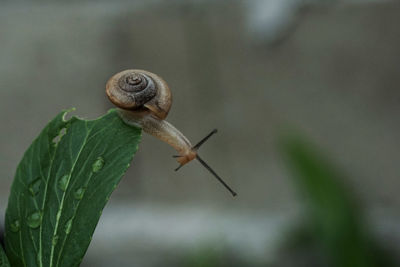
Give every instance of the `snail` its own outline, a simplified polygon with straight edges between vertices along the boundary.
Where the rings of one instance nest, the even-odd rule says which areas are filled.
[[[189,162],[196,159],[222,183],[226,189],[228,189],[233,196],[237,195],[209,165],[199,156],[197,152],[201,145],[214,134],[218,131],[215,129],[194,146],[190,142],[180,131],[171,124],[165,120],[172,104],[172,95],[169,87],[165,81],[156,74],[144,70],[132,69],[120,72],[111,77],[106,84],[106,93],[111,102],[118,108],[119,115],[125,123],[140,127],[147,133],[165,142],[174,148],[179,154],[173,156],[178,161],[179,165],[175,170],[176,171]]]

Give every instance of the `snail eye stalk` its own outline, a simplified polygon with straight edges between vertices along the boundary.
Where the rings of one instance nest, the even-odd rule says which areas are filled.
[[[231,193],[234,198],[237,194],[236,192],[231,189],[217,173],[205,162],[197,155],[196,158],[209,172],[213,174],[216,179]]]
[[[202,144],[206,142],[213,134],[217,133],[217,129],[215,129],[211,132],[205,137],[194,146],[193,147],[194,150],[198,150]]]
[[[196,158],[216,179],[235,197],[237,194],[230,186],[226,184],[226,183],[210,166],[197,154],[196,153]],[[217,133],[217,129],[215,129],[211,132],[194,146],[193,147],[192,149],[196,151],[200,148],[200,146],[206,142],[210,137],[216,133]],[[180,165],[174,170],[177,171],[184,165]],[[172,156],[175,158],[178,158],[183,156],[177,155]]]

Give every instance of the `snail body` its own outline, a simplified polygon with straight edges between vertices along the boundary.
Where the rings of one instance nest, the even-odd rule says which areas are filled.
[[[187,163],[196,158],[197,153],[192,147],[192,145],[188,139],[177,129],[171,124],[165,120],[162,120],[155,116],[149,111],[133,112],[125,110],[120,109],[119,113],[121,117],[127,124],[131,125],[135,125],[140,127],[147,133],[167,143],[175,149],[180,155],[175,158],[181,166]]]
[[[111,77],[106,84],[106,93],[111,102],[118,107],[118,111],[120,116],[127,124],[141,127],[147,133],[171,145],[179,154],[174,156],[180,165],[176,170],[196,158],[205,167],[235,196],[236,194],[198,155],[197,150],[209,137],[218,131],[214,130],[207,136],[193,147],[190,142],[180,131],[171,124],[165,120],[168,114],[172,104],[172,95],[170,89],[167,84],[162,78],[155,74],[144,70],[136,69],[131,69],[120,72]]]

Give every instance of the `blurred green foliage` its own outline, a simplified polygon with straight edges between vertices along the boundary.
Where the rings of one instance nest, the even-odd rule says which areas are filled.
[[[10,266],[9,263],[8,259],[5,253],[1,244],[0,242],[0,267],[8,267]]]
[[[373,241],[360,210],[352,196],[353,195],[344,183],[344,176],[326,159],[318,148],[301,137],[291,135],[281,139],[280,145],[289,168],[292,172],[295,183],[301,193],[304,197],[306,202],[308,229],[296,236],[306,242],[315,244],[311,247],[317,248],[324,257],[324,261],[328,266],[349,267],[364,267],[393,266],[389,258],[381,252]]]
[[[232,251],[225,247],[222,247],[213,242],[212,244],[205,245],[193,251],[184,257],[178,265],[184,267],[237,267],[250,266],[255,267],[259,265],[247,261],[236,254]]]
[[[224,264],[223,257],[222,255],[210,247],[206,247],[204,248],[194,252],[186,257],[183,262],[184,262],[183,266],[190,267],[211,267],[222,266],[226,266],[228,265]]]

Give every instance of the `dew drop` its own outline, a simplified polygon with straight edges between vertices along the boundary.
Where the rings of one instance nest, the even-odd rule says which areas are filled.
[[[29,184],[28,188],[30,193],[31,193],[32,196],[36,196],[38,193],[40,189],[41,183],[41,178],[39,177]]]
[[[95,161],[92,166],[92,171],[95,173],[100,171],[103,167],[105,163],[104,158],[100,157],[98,157]]]
[[[36,228],[40,226],[42,221],[42,212],[38,211],[36,211],[32,213],[27,217],[27,225],[32,228]]]
[[[75,199],[80,200],[82,199],[86,189],[82,187],[78,189],[77,189],[74,194]]]
[[[57,136],[54,137],[52,141],[54,143],[52,144],[57,144],[66,133],[66,128],[62,128],[59,132]]]
[[[73,219],[72,218],[68,220],[65,226],[65,233],[68,234],[70,233],[72,226]]]
[[[58,222],[61,216],[61,210],[58,210],[56,217],[56,219]]]
[[[10,228],[12,232],[18,232],[20,229],[20,222],[19,220],[15,220],[12,224],[11,222]]]
[[[57,236],[53,236],[52,241],[52,245],[55,246],[56,246],[57,242],[58,244],[59,236],[55,235]]]
[[[69,178],[70,176],[66,174],[67,175],[62,176],[59,181],[58,184],[59,189],[60,189],[65,192],[67,188],[69,180]]]
[[[39,252],[36,256],[36,261],[38,266],[39,266],[43,265],[41,263],[41,255]]]

